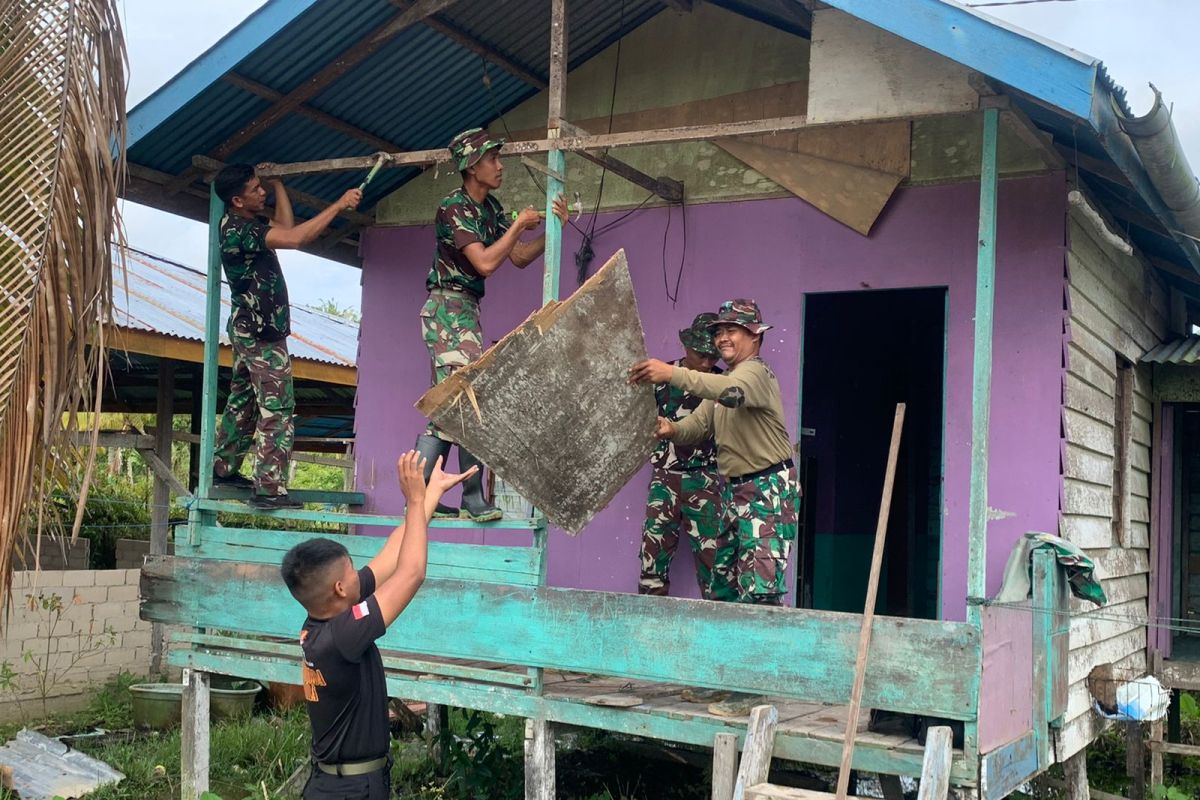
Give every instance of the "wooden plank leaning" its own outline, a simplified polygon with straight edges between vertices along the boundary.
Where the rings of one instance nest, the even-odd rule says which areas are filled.
[[[896,408],[874,545],[855,668],[841,762],[836,791],[837,800],[844,800],[847,796],[854,746],[862,700],[866,666],[871,640],[871,627],[874,615],[896,470],[906,406],[901,402]]]

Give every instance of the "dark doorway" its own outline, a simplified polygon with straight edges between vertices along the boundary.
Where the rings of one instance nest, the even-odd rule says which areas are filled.
[[[800,602],[818,609],[862,612],[895,404],[908,403],[887,537],[877,613],[935,619],[939,613],[945,336],[945,288],[808,294],[805,301],[802,401],[802,471],[811,478],[805,489]]]
[[[1187,403],[1175,405],[1176,437],[1174,450],[1177,474],[1175,497],[1175,538],[1176,546],[1174,562],[1177,566],[1173,575],[1175,603],[1172,616],[1180,617],[1171,651],[1172,659],[1200,662],[1200,404]]]

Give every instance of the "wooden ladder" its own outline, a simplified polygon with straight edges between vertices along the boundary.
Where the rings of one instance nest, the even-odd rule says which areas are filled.
[[[837,797],[837,793],[781,786],[767,782],[779,714],[773,705],[756,706],[751,712],[744,748],[732,794],[733,800],[826,800]],[[952,752],[952,733],[950,727],[938,726],[929,729],[927,737],[919,786],[918,800],[944,800],[948,797]],[[714,798],[719,795],[714,786]]]

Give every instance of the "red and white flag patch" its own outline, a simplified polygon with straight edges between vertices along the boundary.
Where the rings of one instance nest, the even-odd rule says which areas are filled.
[[[370,615],[369,608],[367,602],[364,601],[352,607],[352,613],[355,620],[360,620]]]

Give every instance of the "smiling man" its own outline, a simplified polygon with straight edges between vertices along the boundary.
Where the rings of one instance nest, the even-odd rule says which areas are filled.
[[[764,332],[772,327],[763,323],[759,307],[753,300],[737,299],[724,303],[711,327],[715,329],[714,344],[730,370],[724,374],[705,373],[650,359],[635,364],[630,371],[630,382],[667,383],[706,400],[691,414],[677,423],[659,416],[655,435],[678,444],[695,444],[712,435],[716,440],[718,469],[726,481],[724,490],[725,514],[714,565],[737,589],[737,602],[781,606],[786,590],[786,570],[791,546],[797,534],[799,489],[790,440],[784,421],[779,381],[760,355]],[[759,698],[739,695],[708,706],[711,713],[724,716],[743,716]]]
[[[267,188],[249,164],[234,164],[224,167],[215,177],[212,188],[226,206],[218,231],[223,269],[230,287],[232,311],[226,328],[233,350],[232,378],[225,409],[220,419],[215,443],[214,484],[254,489],[250,504],[259,509],[288,509],[302,506],[287,494],[286,482],[294,434],[294,397],[291,363],[286,341],[290,331],[290,308],[285,280],[275,250],[298,249],[319,237],[342,209],[355,209],[363,197],[360,189],[352,188],[315,217],[297,225],[287,192],[280,179],[268,179],[276,203],[273,216],[265,216]],[[253,482],[241,476],[238,470],[253,442],[256,457]]]
[[[420,313],[423,338],[432,358],[432,384],[443,382],[455,370],[478,360],[483,352],[479,304],[485,292],[485,283],[507,260],[522,270],[545,251],[545,235],[529,241],[519,239],[522,233],[538,226],[542,219],[533,207],[524,208],[511,221],[493,192],[502,186],[505,171],[499,153],[505,141],[480,128],[473,128],[456,135],[449,144],[449,152],[462,177],[462,185],[441,201],[435,218],[436,254],[425,284],[429,296]],[[439,504],[435,518],[462,517],[479,523],[501,519],[502,511],[485,501],[481,470],[463,484],[461,512]],[[417,441],[417,449],[425,458],[429,469],[438,457],[446,458],[451,444],[431,422]],[[458,464],[463,473],[481,463],[460,446]],[[560,196],[554,200],[554,212],[565,225],[568,213],[565,200]]]

